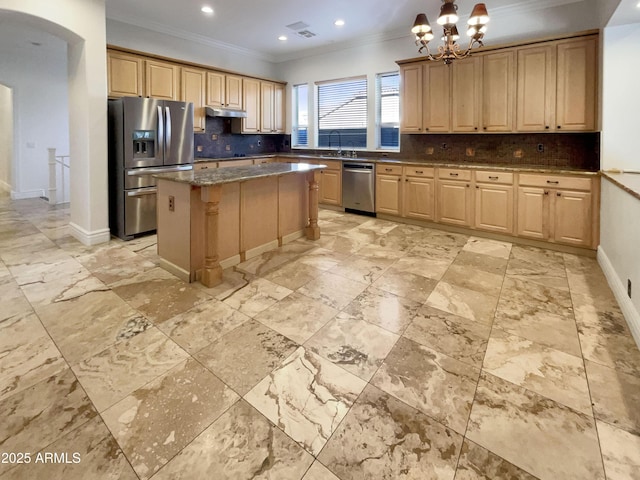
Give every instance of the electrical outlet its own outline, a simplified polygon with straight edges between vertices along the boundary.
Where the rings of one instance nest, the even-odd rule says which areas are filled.
[[[628,279],[627,282],[627,292],[630,299],[632,295],[632,283],[630,279]]]
[[[175,198],[174,196],[170,196],[168,197],[169,201],[169,211],[175,211]]]
[[[543,153],[544,151],[544,145],[541,143],[537,145],[537,150],[539,153]]]
[[[514,151],[514,158],[522,158],[523,156],[523,151],[520,149],[518,149]]]
[[[211,136],[211,140],[216,141],[218,139],[218,135],[216,134],[212,134]]]
[[[427,147],[425,150],[425,154],[428,155],[433,155],[434,152],[434,148],[432,147]]]
[[[231,145],[226,145],[225,148],[226,151],[231,151]]]
[[[199,145],[196,148],[197,152],[202,152],[203,150],[203,146]]]
[[[475,149],[470,147],[467,147],[466,150],[466,156],[469,157],[474,157],[475,155]]]
[[[447,149],[447,143],[442,143],[441,145],[442,149]]]

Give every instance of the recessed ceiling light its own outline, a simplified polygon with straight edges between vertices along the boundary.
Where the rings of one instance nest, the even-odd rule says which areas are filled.
[[[213,8],[209,6],[203,6],[201,9],[202,12],[209,15],[213,14]]]
[[[282,41],[286,41],[287,39],[288,38],[284,35],[282,35],[278,37],[278,40]]]
[[[345,25],[345,21],[341,19],[339,19],[334,22],[335,27],[336,26],[343,26]]]

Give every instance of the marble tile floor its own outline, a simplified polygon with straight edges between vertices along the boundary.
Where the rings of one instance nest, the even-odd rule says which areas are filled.
[[[211,288],[182,282],[158,267],[154,235],[87,248],[68,234],[69,206],[51,208],[40,199],[13,201],[0,197],[0,479],[273,479],[282,480],[475,479],[616,480],[640,478],[640,352],[595,259],[325,210],[321,211],[322,238],[314,242],[300,239],[225,271],[224,284]]]

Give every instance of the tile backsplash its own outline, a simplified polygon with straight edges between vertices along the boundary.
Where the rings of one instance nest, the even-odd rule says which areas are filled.
[[[514,134],[407,134],[401,135],[401,149],[400,156],[419,158],[429,161],[443,161],[454,163],[510,164],[516,166],[534,166],[560,168],[570,168],[598,171],[600,162],[600,134],[596,132],[584,133],[546,133]]]
[[[223,158],[258,154],[279,153],[290,153],[291,136],[286,134],[231,134],[231,122],[241,120],[218,117],[206,117],[206,133],[194,133],[194,157],[199,158]]]

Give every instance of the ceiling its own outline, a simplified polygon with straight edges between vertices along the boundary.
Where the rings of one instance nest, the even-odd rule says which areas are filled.
[[[404,37],[411,43],[410,28],[417,13],[426,13],[435,30],[441,0],[326,0],[320,1],[298,0],[279,0],[275,1],[255,0],[106,0],[106,18],[202,43],[242,50],[249,54],[256,54],[269,61],[279,62],[352,45]],[[533,38],[603,27],[602,11],[609,9],[607,20],[620,0],[485,0],[491,19],[485,41],[487,45],[526,38]],[[461,22],[465,22],[476,0],[457,0]],[[214,13],[206,16],[200,10],[203,5],[212,6]],[[309,38],[298,35],[301,29],[316,35]],[[344,19],[345,25],[339,28],[333,24],[336,19]],[[287,26],[300,22],[307,25],[292,29]],[[286,41],[277,40],[280,35],[288,36]]]

